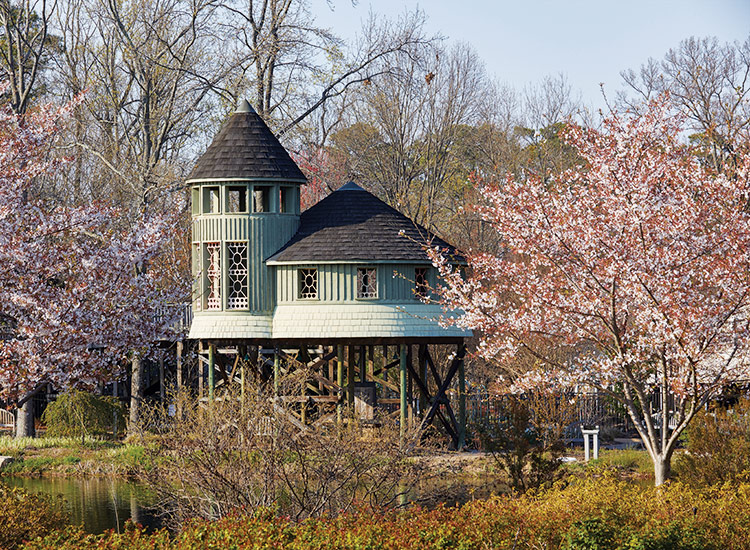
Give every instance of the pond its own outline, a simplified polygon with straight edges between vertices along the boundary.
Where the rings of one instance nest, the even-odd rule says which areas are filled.
[[[39,478],[3,477],[2,482],[10,486],[22,488],[30,492],[47,494],[55,496],[60,495],[65,499],[69,508],[72,523],[82,525],[84,530],[89,533],[101,533],[109,529],[120,532],[128,519],[132,519],[150,529],[155,529],[161,526],[160,518],[148,509],[151,498],[147,490],[143,487],[129,481],[98,478],[55,478],[45,477]]]

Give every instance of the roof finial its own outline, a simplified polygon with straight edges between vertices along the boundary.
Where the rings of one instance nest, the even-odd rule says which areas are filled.
[[[255,113],[255,111],[248,101],[246,99],[242,99],[239,104],[237,110],[234,112],[239,113]]]

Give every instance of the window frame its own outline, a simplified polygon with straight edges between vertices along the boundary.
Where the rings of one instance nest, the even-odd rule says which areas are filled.
[[[308,301],[320,300],[319,271],[318,267],[301,267],[296,269],[296,286],[297,290],[296,295],[297,300]],[[314,278],[315,296],[303,296],[303,276],[307,278],[307,275],[303,275],[303,272],[313,272]]]
[[[376,266],[357,266],[355,289],[355,300],[376,300],[380,299],[378,279],[378,270]],[[368,280],[367,288],[374,286],[374,296],[368,296],[363,294],[371,294],[368,292],[362,292],[360,273],[362,272],[371,272],[374,279],[374,285],[370,285]],[[369,277],[369,273],[365,274]]]

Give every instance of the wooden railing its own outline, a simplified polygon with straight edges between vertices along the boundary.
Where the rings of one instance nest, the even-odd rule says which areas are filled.
[[[10,412],[6,410],[0,408],[0,428],[5,429],[9,429],[7,428],[13,429],[15,424],[15,420],[14,415]]]

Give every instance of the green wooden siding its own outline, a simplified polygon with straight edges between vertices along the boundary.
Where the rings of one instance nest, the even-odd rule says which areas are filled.
[[[198,216],[193,219],[193,242],[202,246],[208,242],[222,242],[222,281],[223,293],[222,300],[226,304],[227,284],[226,242],[249,242],[248,276],[249,282],[249,312],[271,312],[276,304],[273,268],[265,265],[264,260],[284,245],[295,233],[299,225],[298,215],[269,212],[270,213],[207,215]],[[197,261],[194,265],[194,276],[197,276],[197,266],[201,264]],[[206,280],[204,275],[202,283],[205,288]]]
[[[351,302],[362,303],[372,302],[383,303],[411,303],[418,302],[413,292],[415,264],[385,264],[373,265],[364,263],[362,264],[308,264],[292,266],[288,265],[277,266],[277,295],[279,303],[298,302],[308,302],[316,300],[302,300],[298,298],[297,270],[301,268],[318,268],[318,302],[337,303]],[[378,299],[356,299],[357,269],[360,267],[375,267],[377,271]],[[431,266],[428,270],[428,277],[431,287],[435,285],[435,271]]]

